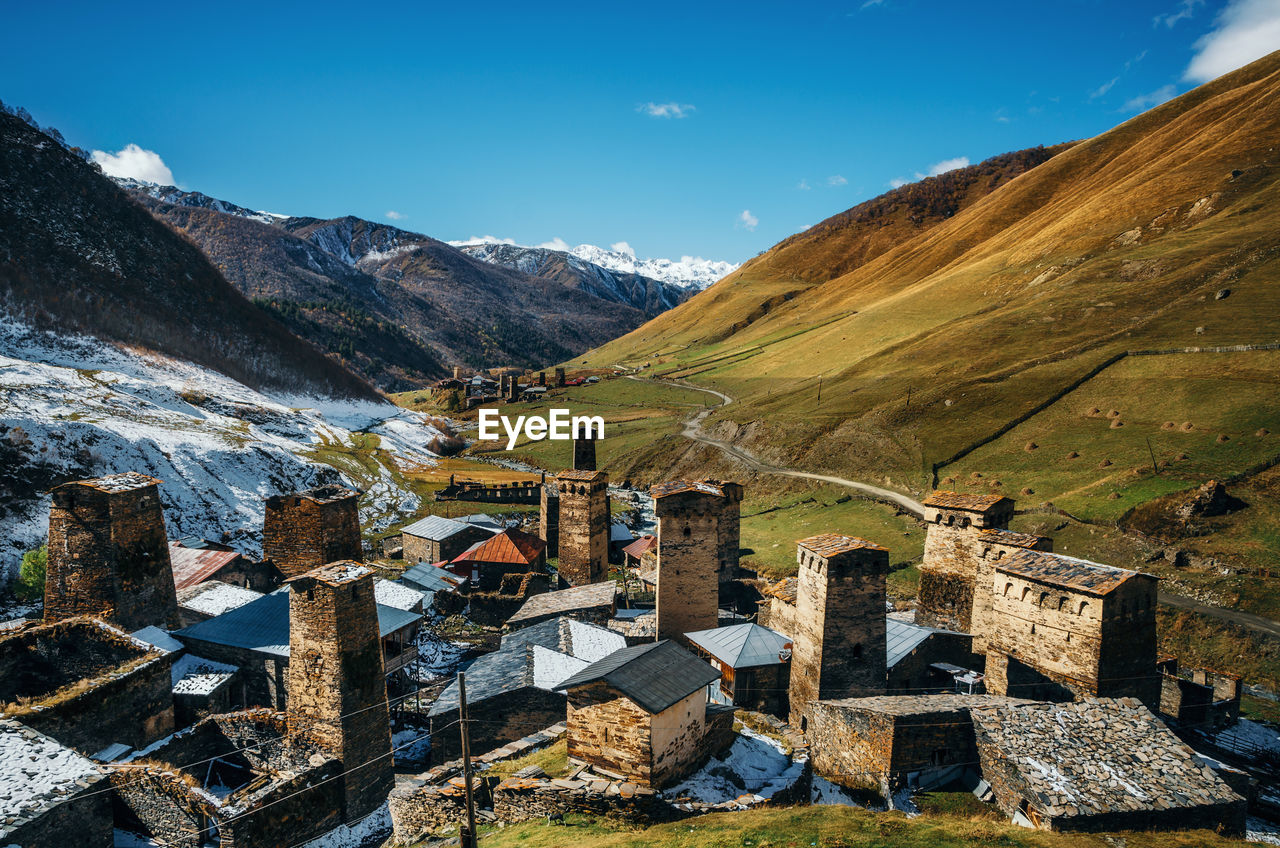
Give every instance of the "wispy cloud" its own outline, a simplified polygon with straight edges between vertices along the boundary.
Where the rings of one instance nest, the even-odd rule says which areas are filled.
[[[866,0],[860,5],[859,11],[883,5],[885,4],[886,0]]]
[[[693,104],[683,104],[676,102],[657,103],[651,101],[639,105],[636,111],[640,112],[654,118],[672,118],[679,119],[687,117],[697,110]]]
[[[1175,85],[1169,84],[1154,91],[1131,98],[1121,107],[1121,111],[1128,112],[1135,112],[1144,111],[1164,103],[1178,95]]]
[[[966,167],[970,164],[970,160],[966,157],[956,157],[943,160],[932,165],[929,169],[927,173],[916,172],[916,179],[922,179],[928,177],[937,176],[956,169]]]
[[[828,186],[837,187],[847,185],[849,180],[843,176],[839,174],[828,177],[827,182]]]
[[[1158,27],[1162,25],[1168,28],[1174,27],[1181,21],[1193,17],[1197,9],[1203,4],[1204,0],[1183,0],[1170,12],[1153,16],[1153,26]]]
[[[404,214],[394,210],[389,210],[384,214],[389,219],[398,221],[405,218]]]
[[[745,209],[739,214],[736,226],[740,227],[749,231],[754,231],[758,225],[759,221],[757,217],[751,213],[749,209]]]
[[[1104,96],[1119,82],[1120,77],[1116,76],[1090,93],[1089,100],[1094,100]]]
[[[92,158],[108,176],[142,180],[163,185],[174,185],[174,178],[171,171],[158,154],[132,143],[115,153],[98,150],[91,151]]]
[[[809,184],[806,179],[801,179],[796,186],[797,190],[807,191],[811,190],[811,186]]]
[[[1185,81],[1199,83],[1207,82],[1264,56],[1280,47],[1280,0],[1231,0],[1214,21],[1214,28],[1195,43],[1196,53],[1182,76]]]
[[[904,178],[894,178],[889,181],[890,188],[898,188],[908,184],[912,181]]]

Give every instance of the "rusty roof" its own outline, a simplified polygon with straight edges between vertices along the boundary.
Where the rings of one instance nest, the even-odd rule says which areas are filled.
[[[469,549],[454,559],[453,563],[472,562],[505,563],[529,565],[535,563],[546,547],[546,543],[540,538],[516,529],[508,529]]]
[[[825,557],[856,550],[868,550],[887,551],[888,549],[869,541],[856,537],[838,534],[820,534],[797,541],[798,545]]]
[[[725,494],[721,487],[710,482],[703,481],[675,480],[658,484],[651,487],[650,494],[654,499],[685,492],[721,497]]]
[[[988,542],[1024,548],[1033,549],[1047,538],[1028,533],[1020,533],[1002,529],[990,528],[979,531],[979,537]]]
[[[788,577],[771,584],[764,582],[760,589],[761,594],[778,599],[793,605],[797,603],[798,591],[798,579],[794,577]]]
[[[239,552],[188,548],[170,541],[169,550],[175,587],[178,590],[210,580],[220,569],[241,557]]]
[[[136,472],[125,472],[93,479],[74,481],[69,482],[57,487],[77,485],[96,489],[106,492],[123,492],[160,484],[161,480]]]
[[[568,469],[557,473],[556,480],[568,480],[590,482],[607,477],[606,473],[602,471]]]
[[[983,512],[990,510],[1003,501],[1013,502],[1004,496],[991,494],[987,495],[981,494],[958,493],[953,491],[935,491],[921,503],[925,506],[948,509],[956,509],[964,511]]]
[[[1021,550],[997,562],[996,570],[1031,580],[1097,595],[1106,595],[1124,583],[1136,577],[1152,577],[1142,573],[1053,553],[1033,550]]]
[[[658,543],[657,536],[650,534],[645,534],[623,548],[622,553],[638,558],[657,547]]]

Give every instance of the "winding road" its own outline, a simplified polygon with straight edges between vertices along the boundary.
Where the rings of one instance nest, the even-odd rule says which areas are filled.
[[[902,493],[865,483],[834,476],[808,472],[765,463],[743,448],[707,435],[702,429],[703,422],[715,410],[734,402],[731,397],[719,391],[682,382],[639,377],[628,374],[627,378],[643,382],[656,382],[710,394],[720,400],[719,404],[706,408],[686,421],[682,434],[685,438],[713,447],[757,472],[824,482],[852,489],[868,497],[900,508],[918,517],[922,517],[924,509],[921,503]],[[1237,610],[1209,605],[1190,597],[1159,591],[1158,602],[1163,605],[1190,611],[1222,620],[1274,638],[1280,638],[1280,622]]]

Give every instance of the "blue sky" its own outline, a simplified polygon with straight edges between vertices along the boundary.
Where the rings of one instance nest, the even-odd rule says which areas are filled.
[[[694,255],[742,261],[792,233],[921,174],[1015,149],[1091,136],[1280,45],[1280,0],[1163,0],[1159,2],[965,3],[910,0],[803,4],[775,2],[686,3],[635,4],[431,3],[6,3],[4,51],[0,51],[0,97],[61,130],[71,143],[113,154],[133,144],[158,156],[178,184],[261,210],[325,217],[354,214],[451,240],[491,234],[525,243],[629,243],[641,257]],[[158,159],[136,154],[119,167],[156,169]]]

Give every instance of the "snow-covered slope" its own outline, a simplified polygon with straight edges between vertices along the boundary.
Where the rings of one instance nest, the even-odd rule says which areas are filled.
[[[48,488],[61,480],[134,470],[159,478],[169,535],[227,539],[245,553],[258,554],[265,497],[338,480],[363,489],[362,519],[379,527],[418,511],[419,499],[401,483],[399,463],[431,464],[435,458],[426,447],[439,432],[417,414],[383,403],[263,395],[216,372],[185,362],[110,346],[93,338],[50,335],[0,315],[0,477],[0,583],[16,565],[24,551],[40,545],[47,532]],[[355,445],[354,431],[376,435],[383,450],[364,452],[375,468],[355,479],[317,460],[343,456],[343,449]]]
[[[173,186],[163,186],[147,181],[124,177],[109,177],[118,185],[125,190],[138,192],[170,204],[181,206],[204,208],[269,224],[275,223],[288,217],[284,215],[248,209],[229,202],[210,197],[200,192],[186,191]]]
[[[663,283],[685,289],[702,290],[738,268],[738,264],[726,261],[711,260],[685,255],[678,260],[662,258],[639,259],[633,249],[625,242],[620,242],[607,249],[587,244],[565,249],[543,247],[527,248],[508,240],[474,238],[449,243],[463,249],[493,246],[506,246],[531,251],[542,251],[574,257],[605,269],[627,274],[635,274]]]

